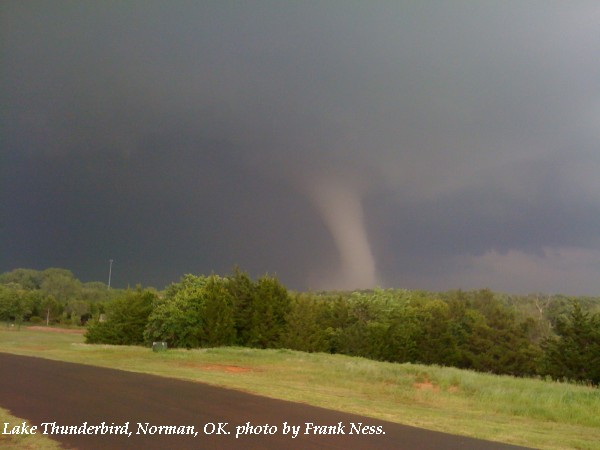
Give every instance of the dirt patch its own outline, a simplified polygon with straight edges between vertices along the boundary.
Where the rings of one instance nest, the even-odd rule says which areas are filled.
[[[217,371],[232,373],[242,373],[251,371],[252,369],[245,367],[231,365],[213,364],[209,364],[189,362],[183,362],[179,364],[184,367],[190,367],[200,369],[200,370]]]
[[[251,370],[250,368],[236,366],[220,365],[206,365],[208,366],[204,366],[205,370],[218,370],[233,373],[238,373],[247,372]]]
[[[424,382],[419,383],[415,383],[414,382],[413,387],[419,390],[430,391],[437,392],[441,389],[437,386],[428,381]]]
[[[425,391],[439,392],[440,391],[440,387],[434,384],[427,380],[419,383],[415,383],[414,382],[413,387],[418,390]],[[447,392],[454,393],[458,392],[459,390],[458,386],[452,386],[448,387]]]
[[[43,331],[59,333],[68,334],[84,334],[86,330],[82,329],[77,329],[57,328],[53,327],[35,326],[31,326],[26,329],[38,331]]]

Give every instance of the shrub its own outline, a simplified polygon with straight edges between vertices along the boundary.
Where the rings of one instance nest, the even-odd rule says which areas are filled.
[[[99,343],[119,345],[135,345],[144,343],[144,332],[153,303],[158,296],[152,291],[138,288],[134,291],[126,291],[124,295],[110,302],[107,307],[106,320],[102,322],[96,321],[89,323],[85,337],[87,343]]]

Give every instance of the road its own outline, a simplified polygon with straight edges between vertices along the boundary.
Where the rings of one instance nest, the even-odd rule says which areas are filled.
[[[27,419],[29,425],[38,426],[37,433],[45,431],[61,430],[70,426],[90,434],[53,434],[48,436],[69,448],[88,449],[254,449],[325,449],[464,450],[515,449],[519,447],[436,432],[301,404],[273,399],[198,383],[64,362],[0,353],[0,407],[7,409],[15,416]],[[196,435],[171,435],[157,434],[161,426],[176,426],[163,430],[190,431],[192,426]],[[100,434],[109,427],[114,431],[125,431],[130,434]],[[21,426],[20,422],[1,426],[9,430]],[[252,430],[263,434],[242,433]],[[324,431],[337,434],[318,434]],[[249,421],[252,428],[244,427]],[[372,434],[357,434],[365,431]]]

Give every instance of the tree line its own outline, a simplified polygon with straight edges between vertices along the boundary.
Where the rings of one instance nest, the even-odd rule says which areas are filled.
[[[254,280],[238,269],[228,276],[211,275],[207,276],[186,275],[160,292],[152,288],[115,291],[102,290],[107,297],[90,302],[86,342],[126,345],[148,345],[156,341],[166,341],[169,347],[194,348],[235,345],[259,348],[286,348],[309,352],[337,353],[399,363],[435,364],[498,374],[547,377],[557,380],[569,380],[599,385],[600,381],[600,299],[591,297],[574,298],[558,295],[533,294],[518,296],[495,293],[487,289],[472,291],[452,291],[440,293],[399,289],[380,289],[350,292],[290,292],[274,277],[266,275]],[[46,294],[49,285],[42,289],[43,282],[23,288],[14,277],[3,274],[0,278],[2,292],[21,289],[23,298],[31,295],[40,297],[36,317],[31,306],[29,319],[39,317],[45,304],[42,300],[56,294]],[[69,317],[66,307],[75,299],[60,297],[65,307],[61,317]],[[4,297],[0,296],[0,313],[7,317]],[[27,311],[20,310],[21,319],[27,320]]]
[[[105,284],[98,282],[83,283],[75,277],[71,271],[59,268],[50,268],[42,271],[30,269],[18,269],[0,274],[0,320],[18,325],[24,322],[69,325],[83,325],[90,319],[103,313],[105,304],[123,293],[119,290],[109,290]]]

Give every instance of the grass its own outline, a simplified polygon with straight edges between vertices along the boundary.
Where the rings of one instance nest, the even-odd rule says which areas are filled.
[[[0,329],[0,351],[153,374],[208,383],[277,398],[306,403],[424,428],[543,449],[600,449],[600,390],[585,386],[483,374],[451,368],[379,362],[340,355],[310,354],[286,350],[261,350],[242,348],[223,348],[192,350],[171,350],[156,353],[147,348],[128,346],[86,345],[81,335],[53,333],[24,329],[20,331]]]
[[[6,435],[0,434],[0,448],[7,450],[59,450],[61,447],[57,442],[50,439],[42,434],[28,435]],[[17,425],[22,423],[26,420],[12,415],[7,410],[0,408],[0,426],[3,430],[4,425],[3,424],[8,422],[12,425]]]

